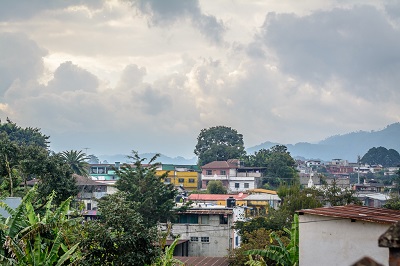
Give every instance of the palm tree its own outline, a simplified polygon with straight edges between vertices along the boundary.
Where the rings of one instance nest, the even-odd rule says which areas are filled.
[[[86,160],[88,159],[88,158],[84,152],[75,150],[71,150],[69,151],[65,151],[61,153],[61,155],[65,162],[70,165],[71,168],[74,173],[81,176],[88,176],[88,165],[89,165]]]

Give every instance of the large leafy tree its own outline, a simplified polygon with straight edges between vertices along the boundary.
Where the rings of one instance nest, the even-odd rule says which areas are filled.
[[[65,151],[61,153],[61,155],[64,160],[71,168],[74,173],[81,176],[88,176],[88,169],[89,165],[87,161],[89,159],[86,155],[86,154],[81,151],[73,150],[69,150],[71,151]]]
[[[238,133],[236,130],[229,127],[223,126],[217,126],[206,129],[202,129],[197,139],[197,143],[194,152],[198,157],[198,164],[201,166],[213,161],[225,161],[229,159],[236,159],[240,158],[245,155],[244,146],[243,135]]]
[[[141,164],[147,159],[141,159],[137,152],[133,152],[133,156],[128,156],[134,160],[134,164],[123,164],[119,169],[115,169],[119,179],[116,183],[119,192],[102,198],[99,202],[98,209],[101,214],[101,219],[97,221],[87,223],[83,245],[86,251],[85,258],[85,265],[141,265],[152,264],[160,253],[160,249],[158,245],[157,226],[158,222],[166,220],[172,217],[174,213],[172,209],[175,205],[174,200],[177,193],[172,184],[165,184],[162,182],[168,175],[156,176],[156,169],[158,165],[155,161],[159,155],[154,156],[147,165]]]
[[[396,150],[392,149],[388,149],[380,146],[381,147],[374,147],[368,150],[368,152],[361,158],[361,162],[365,164],[373,165],[377,165],[379,164],[385,167],[397,166],[400,165],[400,155]]]
[[[246,166],[257,167],[265,167],[264,173],[263,184],[267,184],[268,188],[276,188],[282,183],[292,183],[295,179],[297,177],[297,173],[295,169],[295,161],[287,150],[287,147],[283,145],[277,145],[267,149],[262,149],[252,155],[244,156],[243,160]]]

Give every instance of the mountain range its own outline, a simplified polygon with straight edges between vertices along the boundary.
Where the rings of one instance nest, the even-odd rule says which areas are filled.
[[[292,156],[297,159],[301,159],[305,160],[316,159],[324,161],[329,161],[333,159],[344,159],[352,162],[356,162],[358,156],[363,156],[370,148],[382,146],[388,149],[393,149],[400,152],[400,123],[394,123],[379,131],[360,131],[339,135],[332,136],[316,143],[301,142],[294,144],[284,144],[267,141],[258,145],[246,149],[247,154],[252,154],[261,149],[268,149],[276,145],[285,145]],[[166,164],[176,164],[189,165],[198,163],[196,157],[189,159],[180,156],[173,158],[161,154],[157,161]],[[126,155],[102,155],[98,157],[102,160],[105,160],[111,163],[118,161],[121,162],[128,162]],[[152,158],[154,153],[139,154],[141,158]]]

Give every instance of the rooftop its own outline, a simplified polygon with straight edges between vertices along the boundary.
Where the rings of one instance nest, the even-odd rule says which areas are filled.
[[[391,224],[400,221],[400,211],[396,210],[392,210],[383,208],[377,208],[364,206],[354,205],[345,205],[347,206],[342,206],[324,207],[312,209],[305,209],[297,211],[300,215],[306,214],[322,216],[357,220],[378,223],[382,223]]]

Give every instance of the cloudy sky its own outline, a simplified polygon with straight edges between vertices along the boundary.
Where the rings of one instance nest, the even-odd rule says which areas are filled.
[[[146,152],[160,152],[166,155],[192,158],[196,139],[201,129],[219,125],[231,126],[244,136],[245,146],[249,147],[268,141],[284,143],[315,142],[330,136],[361,130],[379,130],[392,123],[400,121],[400,5],[390,1],[313,0],[271,1],[222,0],[216,1],[176,0],[35,0],[1,0],[0,5],[0,117],[3,121],[8,117],[22,127],[40,127],[43,133],[50,136],[51,148],[56,151],[88,148],[88,154],[129,154],[131,150]]]

